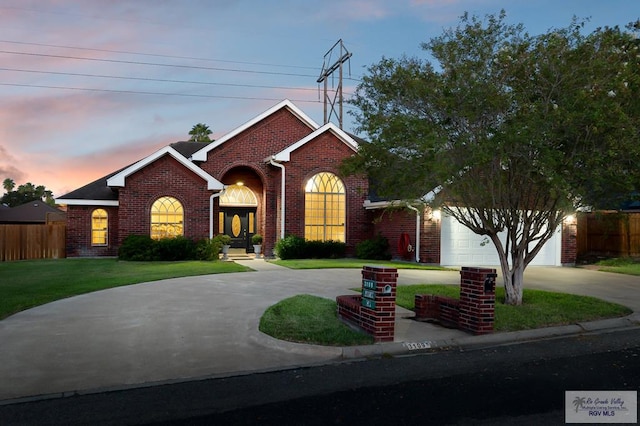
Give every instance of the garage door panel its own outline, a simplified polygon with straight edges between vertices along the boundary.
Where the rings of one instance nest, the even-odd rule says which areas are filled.
[[[477,235],[461,224],[453,217],[443,215],[441,226],[441,265],[468,266],[492,266],[499,265],[498,255],[494,245],[486,236]],[[557,231],[551,239],[547,241],[530,265],[547,266],[560,265],[561,234]],[[506,231],[498,235],[503,243],[506,241]],[[534,247],[533,243],[530,248]]]

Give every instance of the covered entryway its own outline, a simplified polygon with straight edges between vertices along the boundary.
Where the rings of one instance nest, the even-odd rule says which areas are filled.
[[[256,232],[256,228],[257,198],[254,192],[246,186],[238,184],[227,186],[224,194],[220,197],[219,232],[231,236],[231,248],[245,249],[249,252],[253,252],[253,247],[251,243],[251,238]]]
[[[495,266],[500,264],[496,249],[492,242],[486,237],[474,233],[450,216],[443,215],[441,226],[441,265],[470,266]],[[530,265],[543,266],[561,266],[561,232],[556,232],[551,239],[547,241]],[[501,233],[501,239],[505,241],[506,233]]]

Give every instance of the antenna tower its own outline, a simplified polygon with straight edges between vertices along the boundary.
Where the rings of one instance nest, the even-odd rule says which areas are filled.
[[[342,129],[343,125],[343,93],[342,89],[343,85],[343,64],[348,61],[352,55],[344,46],[342,39],[338,40],[331,49],[325,54],[321,73],[316,83],[324,83],[323,97],[324,99],[324,124],[328,123],[334,114],[337,118],[339,127]],[[339,72],[338,79],[338,83],[335,91],[330,96],[328,85],[328,79],[337,69]],[[332,59],[335,55],[339,55],[337,59],[331,64]],[[349,76],[351,74],[349,65]],[[336,105],[337,103],[338,111],[336,111]],[[333,87],[333,78],[332,80],[332,89]]]

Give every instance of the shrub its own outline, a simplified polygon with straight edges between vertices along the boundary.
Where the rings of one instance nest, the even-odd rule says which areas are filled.
[[[230,245],[232,240],[230,236],[225,234],[219,234],[214,237],[214,240],[219,242],[222,245],[220,246],[226,245]]]
[[[362,241],[356,245],[356,257],[361,259],[380,260],[387,260],[392,259],[389,250],[389,243],[387,239],[381,235],[379,233],[375,238]]]
[[[196,260],[219,260],[219,254],[222,248],[222,244],[218,241],[214,239],[203,239],[196,242],[195,251],[195,256]]]
[[[130,235],[124,239],[119,249],[118,255],[121,260],[136,261],[170,261],[193,260],[217,260],[222,244],[218,241],[206,239],[195,242],[194,240],[181,236],[156,240],[144,235]]]
[[[254,234],[251,239],[252,239],[252,244],[255,245],[261,245],[263,241],[263,238],[261,234]]]
[[[150,261],[157,260],[156,247],[156,241],[146,235],[128,235],[123,241],[119,249],[118,254],[119,258],[123,260],[136,261]]]
[[[346,244],[338,241],[328,241],[306,240],[300,237],[290,235],[276,242],[275,251],[277,256],[284,260],[289,259],[316,258],[337,258],[344,257],[346,250]]]
[[[283,260],[288,259],[297,259],[306,258],[306,246],[305,241],[303,238],[293,235],[289,235],[282,239],[281,239],[276,243],[275,248],[276,255]]]
[[[195,259],[196,255],[195,247],[195,242],[192,240],[183,236],[177,236],[173,238],[163,238],[156,241],[156,249],[158,260],[165,261],[175,261]]]

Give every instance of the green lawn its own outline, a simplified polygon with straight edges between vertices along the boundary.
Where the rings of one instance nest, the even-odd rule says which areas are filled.
[[[371,336],[352,330],[337,318],[336,301],[308,295],[299,295],[284,300],[267,309],[260,321],[260,330],[278,339],[289,341],[323,345],[344,346],[370,344],[373,340]],[[497,303],[494,328],[496,332],[501,332],[533,329],[622,316],[630,314],[631,310],[623,306],[590,297],[525,289],[522,306],[504,306],[504,289],[496,288]],[[414,309],[414,294],[436,294],[450,297],[459,298],[459,287],[454,285],[402,285],[397,288],[396,304],[410,310]]]
[[[361,268],[366,265],[370,265],[390,267],[401,269],[439,270],[453,270],[437,266],[426,265],[409,262],[398,262],[374,260],[366,260],[350,258],[343,258],[339,259],[303,259],[277,260],[271,261],[272,263],[292,269],[318,269],[341,268]]]
[[[177,277],[244,271],[250,270],[232,262],[185,261],[181,262],[126,262],[113,259],[59,259],[10,262],[0,262],[0,320],[16,312],[63,298],[113,287]]]
[[[596,265],[600,271],[618,273],[632,275],[640,275],[640,262],[636,259],[625,257],[627,258],[616,258],[604,260],[596,263]]]
[[[519,306],[504,305],[504,288],[496,287],[495,331],[513,331],[569,324],[578,322],[625,316],[633,313],[629,308],[613,303],[591,297],[529,289],[524,289],[523,296],[523,304]],[[459,286],[451,285],[413,285],[409,286],[398,286],[396,304],[410,310],[414,310],[414,300],[415,294],[436,294],[450,297],[459,298]]]
[[[337,318],[335,301],[311,295],[298,295],[281,301],[267,309],[261,319],[259,327],[260,331],[279,339],[288,341],[333,346],[365,345],[373,343],[373,338],[369,334],[351,329]]]

